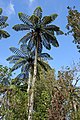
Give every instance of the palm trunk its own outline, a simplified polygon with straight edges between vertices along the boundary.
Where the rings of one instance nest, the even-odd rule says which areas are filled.
[[[29,112],[29,106],[30,96],[30,92],[31,80],[31,68],[29,69],[29,73],[28,86],[27,90],[28,98],[28,114]]]
[[[30,100],[29,109],[28,120],[32,120],[33,107],[34,103],[34,88],[36,79],[37,69],[37,59],[38,53],[37,52],[38,44],[36,47],[35,54],[34,67],[34,71],[32,83],[31,93]]]

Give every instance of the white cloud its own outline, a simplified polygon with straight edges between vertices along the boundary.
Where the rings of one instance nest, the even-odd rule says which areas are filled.
[[[6,14],[8,14],[8,16],[13,15],[11,14],[15,14],[14,3],[13,5],[11,1],[6,9]]]
[[[35,0],[29,0],[30,4],[31,3]]]
[[[30,7],[35,0],[29,0],[29,5]]]

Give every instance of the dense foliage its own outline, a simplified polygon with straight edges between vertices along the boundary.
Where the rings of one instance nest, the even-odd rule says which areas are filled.
[[[74,38],[73,42],[77,45],[78,50],[80,53],[80,12],[79,11],[74,8],[76,7],[73,7],[73,9],[69,7],[68,8],[68,13],[69,13],[67,17],[68,21],[68,22],[67,26],[66,26],[69,31],[68,34],[71,33],[72,33],[72,35]]]
[[[39,78],[36,82],[35,86],[34,109],[33,116],[33,120],[47,120],[47,119],[51,120],[55,119],[54,120],[60,119],[58,120],[67,120],[67,118],[70,118],[72,120],[79,120],[80,118],[80,114],[79,116],[80,110],[80,88],[78,85],[78,83],[80,79],[80,64],[77,65],[72,68],[67,67],[66,69],[63,69],[58,72],[58,74],[57,78],[56,78],[54,70],[48,67],[46,73],[40,66],[39,69],[39,73],[40,77]],[[2,88],[6,91],[1,91],[1,93],[3,93],[1,104],[1,113],[0,115],[6,118],[6,120],[13,120],[15,119],[20,120],[18,119],[24,120],[22,119],[26,120],[28,116],[27,110],[28,108],[27,104],[28,100],[27,92],[27,86],[23,85],[16,85],[12,84],[15,82],[10,82],[12,83],[7,85],[7,89],[4,89],[4,87]],[[13,81],[14,81],[14,79],[10,80]]]
[[[56,84],[55,85],[53,89],[53,94],[51,95],[53,95],[51,103],[52,103],[52,106],[50,110],[49,111],[49,120],[54,120],[52,119],[56,120],[58,119],[59,120],[67,120],[68,117],[71,120],[77,120],[75,119],[79,120],[80,118],[78,117],[80,116],[75,114],[79,112],[78,111],[80,106],[80,86],[78,86],[78,82],[80,81],[80,64],[77,65],[79,66],[75,66],[71,69],[70,67],[65,68],[67,69],[62,69],[62,70],[58,72],[58,79]]]

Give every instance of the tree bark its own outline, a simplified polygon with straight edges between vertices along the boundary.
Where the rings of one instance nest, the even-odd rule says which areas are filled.
[[[34,66],[34,71],[32,83],[31,90],[30,100],[29,109],[28,120],[32,120],[33,109],[34,101],[34,88],[36,79],[37,71],[37,61],[38,51],[37,53],[38,49],[37,51],[38,45],[36,45],[35,55]],[[37,42],[37,44],[38,44],[38,43]]]
[[[29,104],[30,100],[30,93],[31,81],[31,76],[32,78],[31,73],[31,68],[29,69],[29,73],[28,86],[27,90],[28,98],[28,114],[29,112],[29,106],[30,102]]]

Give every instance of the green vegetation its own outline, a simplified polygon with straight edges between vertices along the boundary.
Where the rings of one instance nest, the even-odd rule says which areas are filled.
[[[2,8],[0,8],[0,39],[10,37],[9,33],[8,32],[3,30],[3,28],[7,27],[8,25],[6,22],[8,18],[7,16],[3,16],[2,13]]]
[[[66,34],[72,33],[72,35],[74,38],[73,42],[77,45],[78,50],[80,53],[80,14],[77,9],[76,11],[74,6],[73,9],[69,7],[68,6],[68,11],[69,15],[67,16],[68,22],[67,26],[66,26],[68,30],[68,33]]]
[[[58,14],[50,14],[52,15],[42,17],[42,11],[41,7],[37,7],[31,16],[29,16],[21,12],[18,13],[19,19],[24,23],[22,24],[18,24],[14,26],[13,27],[14,30],[19,31],[28,30],[27,34],[22,38],[20,39],[19,43],[21,43],[19,49],[14,47],[10,47],[10,51],[14,53],[15,54],[7,58],[7,61],[14,64],[12,68],[8,68],[7,66],[0,65],[0,119],[4,120],[58,120],[68,120],[66,119],[75,120],[79,120],[80,118],[80,86],[78,86],[78,83],[80,79],[80,64],[79,62],[76,66],[74,63],[73,68],[71,68],[67,66],[65,69],[63,67],[60,71],[59,70],[57,75],[55,75],[55,70],[50,67],[47,61],[48,60],[52,60],[52,58],[48,53],[44,53],[42,52],[43,48],[44,47],[49,50],[50,50],[52,46],[57,47],[59,47],[59,44],[56,38],[56,35],[62,35],[63,33],[58,26],[50,24],[57,18]],[[79,34],[78,34],[80,30],[79,28],[79,24],[80,14],[77,10],[73,10],[69,7],[68,6],[69,12],[69,14],[67,18],[68,20],[67,29],[70,31],[66,34],[73,33],[73,37],[75,38],[74,42],[79,45],[76,47],[80,50],[79,44],[80,44]],[[5,22],[9,18],[6,16],[2,16],[2,8],[0,8],[0,38],[6,38],[10,36],[5,30],[1,30],[9,25]],[[12,76],[12,72],[18,69],[19,69],[21,70],[19,74],[14,79]]]

